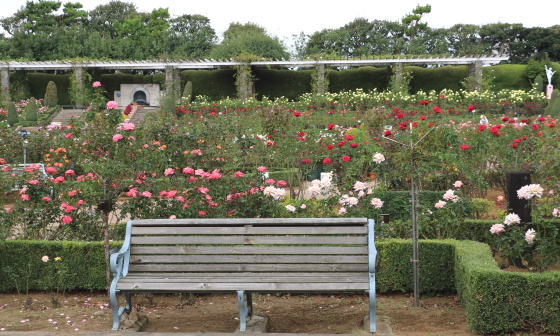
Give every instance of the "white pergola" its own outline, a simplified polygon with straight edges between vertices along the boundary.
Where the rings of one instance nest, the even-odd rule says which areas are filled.
[[[153,60],[131,61],[66,61],[24,62],[10,61],[0,62],[1,82],[2,89],[6,89],[5,99],[9,100],[9,72],[19,70],[43,71],[54,70],[75,71],[77,82],[81,85],[83,69],[92,68],[115,70],[161,70],[166,72],[166,86],[168,91],[173,90],[173,83],[177,81],[181,70],[232,68],[244,64],[235,59],[225,60],[200,60]],[[402,56],[343,59],[330,60],[324,59],[280,60],[258,60],[248,63],[252,67],[316,68],[320,74],[324,72],[325,67],[355,67],[389,65],[396,65],[397,72],[402,71],[403,65],[469,65],[469,76],[473,78],[473,82],[480,84],[482,76],[482,67],[494,65],[509,59],[508,56],[485,55],[473,56],[456,56],[440,57],[419,55],[408,57]],[[249,90],[250,80],[240,81],[244,87],[240,87],[241,99]],[[319,80],[325,77],[320,75]]]

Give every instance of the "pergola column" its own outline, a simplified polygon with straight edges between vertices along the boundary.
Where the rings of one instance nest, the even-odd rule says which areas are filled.
[[[472,91],[481,91],[482,89],[482,74],[483,62],[479,60],[475,61],[475,62],[468,65],[468,76],[469,90]]]
[[[252,96],[252,82],[250,76],[250,66],[246,67],[241,65],[238,69],[238,87],[237,87],[239,94],[239,98],[241,102],[244,102]]]
[[[84,88],[83,73],[83,67],[79,66],[76,66],[74,74],[76,82],[75,101],[75,107],[78,108],[83,108],[83,92]]]
[[[171,96],[175,99],[180,99],[180,94],[179,96],[180,88],[180,69],[176,67],[172,66],[165,66],[165,86],[166,94]]]
[[[317,73],[317,90],[316,94],[320,96],[325,96],[326,91],[325,82],[325,68],[324,64],[320,63],[322,64],[318,64],[316,69]]]
[[[0,90],[1,94],[0,95],[2,99],[2,103],[7,106],[10,102],[11,101],[10,94],[9,68],[7,67],[2,67],[0,77],[1,81],[0,85]]]
[[[403,82],[404,80],[404,67],[403,63],[398,62],[400,63],[394,63],[394,69],[395,75],[394,73],[395,79],[394,86],[393,90],[398,91],[400,91],[404,84]]]

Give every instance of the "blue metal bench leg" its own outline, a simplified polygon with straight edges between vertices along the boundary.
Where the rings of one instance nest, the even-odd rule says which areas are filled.
[[[376,300],[375,279],[375,274],[370,274],[370,280],[369,301],[369,308],[370,332],[376,332]]]
[[[113,326],[112,330],[119,330],[120,319],[118,303],[117,299],[116,282],[117,281],[114,281],[111,286],[110,291],[110,301],[113,317]]]
[[[251,293],[247,293],[247,305],[245,305],[244,295],[244,291],[237,291],[238,297],[238,302],[240,314],[240,331],[246,331],[246,327],[247,317],[252,315],[252,302]]]

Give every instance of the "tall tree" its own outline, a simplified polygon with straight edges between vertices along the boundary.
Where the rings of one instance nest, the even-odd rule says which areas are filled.
[[[241,23],[231,23],[229,28],[223,34],[224,38],[222,42],[214,47],[210,54],[213,59],[229,58],[238,56],[241,54],[250,54],[259,57],[276,59],[289,58],[289,52],[288,54],[283,44],[278,38],[267,35],[265,29],[253,23],[239,24]]]
[[[135,4],[116,0],[113,0],[106,4],[97,6],[97,7],[89,12],[89,24],[93,30],[100,32],[102,35],[106,35],[112,38],[118,37],[118,34],[114,25],[118,22],[122,25],[126,19],[133,17],[138,14],[137,8]]]

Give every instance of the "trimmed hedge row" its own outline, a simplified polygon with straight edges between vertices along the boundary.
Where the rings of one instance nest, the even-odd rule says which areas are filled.
[[[560,271],[541,273],[519,273],[501,271],[491,256],[489,246],[480,242],[448,240],[437,241],[429,240],[419,243],[420,262],[419,267],[421,293],[446,292],[457,292],[465,309],[471,330],[480,333],[505,333],[524,328],[556,333],[560,332]],[[0,246],[0,291],[16,291],[16,283],[20,291],[33,290],[44,290],[45,273],[40,270],[47,265],[40,258],[46,254],[51,260],[60,256],[71,271],[65,282],[59,288],[67,290],[76,289],[99,290],[105,289],[105,270],[102,243],[31,241],[5,241]],[[412,248],[410,240],[392,239],[376,242],[378,256],[376,282],[379,292],[401,291],[408,292],[413,289],[411,260]],[[110,247],[118,247],[122,243],[114,242]]]
[[[251,70],[255,78],[255,88],[258,100],[264,97],[275,98],[283,96],[289,99],[296,100],[302,94],[311,92],[311,75],[314,70],[302,70],[294,71],[282,69],[263,69],[255,68]],[[329,71],[329,92],[336,92],[354,90],[360,88],[367,92],[373,90],[382,91],[387,88],[391,75],[391,69],[387,67],[365,67]],[[236,97],[237,93],[235,82],[235,69],[220,69],[218,70],[186,70],[181,72],[181,89],[187,81],[193,82],[193,97],[200,95],[208,96],[212,100],[218,100],[227,97]],[[405,67],[405,70],[412,71],[412,78],[410,84],[410,92],[415,93],[420,90],[427,92],[431,90],[439,91],[443,89],[459,90],[468,73],[467,66],[446,66],[438,68],[425,68],[414,66]],[[525,65],[506,64],[483,68],[484,75],[492,79],[493,90],[512,89],[530,90],[531,86],[525,74]],[[68,91],[70,83],[70,74],[59,75],[28,72],[29,94],[37,99],[44,98],[47,82],[53,80],[57,84],[60,105],[71,105],[71,100]],[[120,84],[131,84],[154,83],[165,84],[165,73],[159,73],[155,75],[129,74],[122,73],[100,74],[92,68],[95,79],[101,81],[108,93],[108,98],[112,98],[114,90],[120,90]],[[560,86],[560,76],[553,76],[553,82],[555,86]],[[552,68],[560,73],[560,63],[552,63]]]
[[[526,273],[508,272],[500,270],[491,256],[488,245],[481,243],[469,241],[453,242],[454,250],[456,289],[466,313],[467,319],[471,330],[479,333],[507,333],[519,329],[528,329],[532,332],[543,332],[560,333],[560,271],[555,271],[543,273]]]

